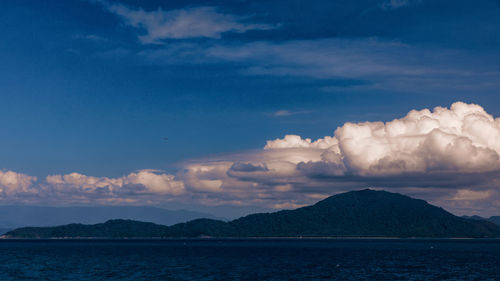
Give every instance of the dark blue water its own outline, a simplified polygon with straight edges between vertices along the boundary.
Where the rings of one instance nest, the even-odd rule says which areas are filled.
[[[0,280],[500,280],[500,240],[403,240],[331,239],[319,240],[292,239],[288,240],[218,240],[116,241],[89,240],[55,241],[22,241],[0,240]]]

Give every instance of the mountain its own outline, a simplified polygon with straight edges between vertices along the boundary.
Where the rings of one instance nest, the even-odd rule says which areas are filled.
[[[0,229],[12,229],[24,226],[53,226],[73,223],[92,224],[101,223],[113,219],[127,219],[152,222],[165,225],[171,225],[182,222],[199,218],[221,219],[212,215],[204,213],[182,210],[170,210],[153,207],[127,206],[106,206],[84,207],[49,207],[27,206],[0,206]]]
[[[498,225],[500,225],[500,216],[492,216],[487,220]]]
[[[489,218],[485,218],[480,216],[474,215],[472,216],[462,216],[462,218],[465,218],[471,220],[479,220],[488,221],[497,225],[500,225],[500,216],[492,216]]]
[[[206,237],[324,237],[328,236],[349,237],[500,237],[500,227],[490,222],[477,220],[470,220],[454,216],[441,208],[433,206],[422,200],[413,199],[404,195],[382,191],[362,190],[335,195],[310,206],[292,210],[287,210],[271,213],[252,214],[229,222],[209,219],[198,219],[168,227],[156,224],[125,220],[113,220],[102,224],[90,225],[74,224],[56,227],[45,227],[39,228],[33,227],[16,229],[5,234],[9,238],[90,237]]]
[[[41,238],[64,237],[101,237],[106,238],[147,237],[164,237],[164,232],[165,234],[169,227],[148,222],[142,222],[130,220],[119,220],[110,220],[106,222],[92,225],[76,224],[71,224],[54,227],[26,227],[17,229],[6,233],[6,235],[16,238]]]
[[[469,216],[465,215],[464,216],[460,216],[463,218],[473,220],[487,220],[489,219],[476,215]]]

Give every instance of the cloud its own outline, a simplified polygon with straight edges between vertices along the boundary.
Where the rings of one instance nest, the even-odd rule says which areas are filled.
[[[291,114],[293,113],[288,110],[279,110],[273,113],[275,114],[272,115],[279,117],[293,115]]]
[[[434,198],[430,197],[429,200],[435,204],[440,206],[444,206],[448,209],[452,210],[459,215],[480,215],[486,217],[494,215],[498,215],[498,210],[500,210],[500,192],[497,185],[496,187],[491,187],[488,189],[481,190],[461,189],[457,190],[454,195],[453,193],[435,197]]]
[[[215,64],[223,62],[237,62],[242,75],[290,77],[304,77],[321,80],[336,79],[345,79],[358,82],[340,86],[323,86],[324,91],[360,89],[390,90],[402,92],[423,92],[440,91],[469,92],[473,90],[488,90],[495,91],[500,85],[500,74],[496,68],[498,61],[497,56],[486,52],[482,54],[471,54],[464,50],[456,50],[426,46],[410,45],[395,41],[390,41],[374,38],[362,39],[337,39],[293,40],[281,42],[258,41],[249,43],[240,43],[206,42],[202,44],[186,43],[169,44],[159,48],[142,50],[136,54],[147,63],[168,65],[181,63],[202,64]],[[286,110],[277,114],[287,115]],[[478,61],[491,63],[477,64]]]
[[[93,34],[75,34],[71,37],[75,40],[82,40],[95,41],[100,42],[109,41],[109,39]]]
[[[240,172],[251,172],[264,171],[268,171],[268,168],[264,165],[253,165],[249,163],[245,163],[237,162],[232,165],[230,169],[231,171]]]
[[[404,117],[387,122],[375,122],[347,123],[337,128],[332,136],[326,136],[315,141],[295,135],[287,135],[283,138],[268,141],[263,150],[230,156],[212,161],[205,159],[195,164],[196,171],[205,171],[200,173],[194,173],[187,167],[191,182],[196,183],[197,176],[202,176],[203,180],[217,181],[217,192],[228,194],[245,194],[249,202],[253,202],[257,193],[262,198],[268,196],[274,198],[274,202],[260,202],[269,206],[285,206],[286,202],[303,202],[310,203],[319,197],[353,188],[370,187],[378,187],[405,191],[410,188],[425,189],[431,194],[433,190],[445,190],[438,196],[426,198],[458,210],[471,202],[491,202],[495,190],[500,188],[500,119],[490,115],[479,105],[456,102],[450,108],[438,107],[432,109],[412,110]],[[315,197],[307,196],[315,193]]]
[[[352,88],[371,88],[389,90],[409,91],[458,90],[468,90],[482,88],[492,89],[493,81],[498,81],[498,73],[493,65],[457,65],[456,56],[478,59],[476,55],[468,54],[464,51],[460,51],[408,45],[397,42],[371,38],[367,39],[341,39],[297,40],[278,43],[264,42],[257,42],[240,45],[214,46],[205,51],[207,57],[244,63],[248,63],[248,67],[242,73],[249,75],[263,75],[308,77],[318,79],[357,79],[365,82],[350,86]]]
[[[152,204],[172,200],[208,205],[226,204],[270,208],[289,208],[313,203],[320,199],[336,193],[368,187],[400,192],[424,199],[458,213],[479,213],[492,215],[500,206],[500,118],[495,118],[478,105],[456,102],[450,108],[440,107],[411,111],[403,117],[387,122],[376,122],[346,123],[336,129],[332,135],[314,140],[295,135],[290,135],[268,141],[262,149],[200,159],[194,159],[181,164],[182,169],[175,175],[155,170],[142,170],[120,177],[96,177],[75,173],[47,176],[45,181],[39,181],[34,177],[10,171],[0,172],[0,188],[1,200],[7,202],[46,202],[115,204],[119,203],[142,204]]]
[[[36,190],[32,188],[33,183],[38,179],[35,177],[24,174],[11,171],[0,171],[0,196],[8,196],[21,193],[29,193],[36,192]]]
[[[258,64],[247,69],[248,74],[296,75],[320,78],[343,77],[358,77],[376,74],[381,75],[385,74],[416,75],[435,70],[422,65],[414,64],[412,68],[403,67],[402,62],[398,60],[396,52],[408,51],[412,47],[395,42],[388,42],[372,39],[355,39],[351,40],[341,39],[321,39],[319,40],[295,40],[277,43],[273,43],[264,41],[249,43],[241,45],[217,45],[207,49],[206,54],[211,57],[232,61],[244,61],[258,62]],[[386,53],[391,50],[395,53],[390,55]]]
[[[105,190],[109,196],[118,195],[122,192],[124,188],[132,186],[139,186],[142,188],[127,188],[127,192],[134,191],[138,193],[144,193],[170,195],[181,195],[184,191],[184,185],[182,181],[177,181],[173,175],[160,173],[155,170],[142,170],[137,172],[131,173],[127,176],[115,178],[86,176],[78,173],[72,173],[64,175],[51,175],[46,177],[46,183],[52,187],[59,191],[65,191],[89,193]]]
[[[284,40],[277,37],[266,40],[256,41],[249,37],[243,40],[226,37],[221,40],[178,40],[194,38],[217,39],[228,33],[242,33],[252,30],[275,30],[281,25],[255,22],[257,18],[250,15],[237,15],[218,7],[192,6],[171,10],[147,10],[105,1],[93,1],[100,3],[110,12],[116,15],[127,25],[135,28],[134,33],[144,45],[138,48],[107,50],[102,52],[99,56],[127,58],[140,63],[160,65],[230,64],[232,69],[237,68],[240,75],[290,77],[303,77],[323,81],[314,87],[326,92],[367,91],[377,90],[410,93],[424,93],[433,92],[458,94],[462,93],[469,94],[474,91],[495,93],[500,86],[499,57],[494,51],[486,50],[479,52],[462,48],[452,49],[444,45],[438,46],[412,40],[403,42],[379,37],[336,37],[306,40]],[[388,0],[377,3],[380,8],[387,11],[392,11],[421,3],[421,0]],[[277,112],[277,116],[287,116],[287,111]]]
[[[462,189],[458,190],[455,195],[454,195],[452,199],[455,200],[480,200],[487,199],[491,197],[493,193],[492,190],[481,191],[477,191]]]
[[[388,0],[379,4],[379,7],[384,10],[395,10],[404,7],[423,2],[420,0]]]
[[[119,16],[129,25],[133,27],[143,29],[146,33],[138,37],[143,44],[161,44],[166,39],[182,39],[203,37],[216,39],[221,37],[223,33],[229,32],[242,33],[251,30],[266,30],[278,28],[274,25],[256,23],[252,23],[249,16],[238,16],[222,12],[215,7],[189,7],[181,9],[171,10],[164,11],[160,8],[154,11],[146,11],[140,8],[136,9],[131,8],[122,4],[112,4],[104,1],[100,1],[107,9],[107,10]]]
[[[347,123],[337,129],[334,135],[313,141],[292,135],[268,142],[264,149],[308,148],[324,150],[322,157],[323,161],[337,164],[347,169],[350,173],[363,176],[374,176],[407,173],[451,172],[472,173],[495,171],[500,169],[500,119],[495,119],[478,105],[456,102],[450,108],[436,107],[433,112],[427,109],[421,110],[413,110],[404,117],[386,123],[380,122]]]
[[[303,139],[299,136],[295,135],[287,135],[282,139],[278,139],[267,141],[267,142],[264,148],[268,150],[274,149],[287,148],[314,148],[323,149],[333,147],[338,145],[338,140],[334,137],[327,136],[323,138],[316,141],[312,142],[310,138]]]
[[[272,116],[277,117],[283,117],[295,115],[302,114],[306,114],[312,112],[307,110],[297,111],[283,110],[279,110],[272,113]]]

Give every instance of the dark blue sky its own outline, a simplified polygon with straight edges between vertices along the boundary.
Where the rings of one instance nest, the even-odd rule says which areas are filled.
[[[404,116],[409,110],[451,105],[455,101],[480,104],[493,116],[500,116],[500,1],[490,0],[473,1],[457,0],[271,1],[125,1],[76,0],[72,1],[19,0],[6,2],[0,12],[0,129],[0,168],[43,178],[48,175],[76,172],[97,177],[120,177],[141,169],[158,169],[174,174],[184,169],[183,163],[189,160],[263,148],[267,141],[292,133],[312,140],[332,135],[335,129],[346,122],[387,121]]]
[[[241,22],[269,25],[269,29],[240,32],[222,32],[219,38],[192,37],[178,39],[160,38],[158,44],[143,44],[137,37],[147,32],[144,28],[127,25],[123,18],[109,11],[100,3],[89,1],[21,1],[6,2],[0,14],[0,92],[3,98],[0,107],[0,119],[2,129],[0,167],[42,176],[51,173],[64,173],[77,170],[95,175],[120,175],[142,168],[169,168],[177,161],[202,155],[262,147],[266,141],[291,133],[313,138],[331,134],[335,128],[346,121],[387,120],[400,116],[411,109],[447,105],[457,100],[482,104],[491,113],[500,113],[499,98],[500,18],[498,1],[392,1],[364,1],[128,1],[114,2],[145,11],[167,10],[209,6],[241,18]],[[431,82],[425,71],[411,77],[401,85],[389,85],[399,75],[393,71],[377,75],[377,70],[355,71],[330,71],[313,57],[295,62],[280,61],[312,51],[294,45],[297,40],[308,40],[313,52],[328,52],[329,45],[340,45],[347,50],[359,48],[360,63],[379,60],[404,69],[416,66],[440,71],[453,70],[458,73],[441,74]],[[237,52],[244,44],[290,44],[289,54],[281,58],[268,58],[265,50],[256,50],[256,54],[241,58],[202,58],[206,49],[216,46]],[[166,49],[179,48],[187,44],[196,46],[191,55],[166,55],[148,59],[146,55]],[[297,72],[279,71],[279,67],[290,67],[299,64]],[[279,110],[286,110],[294,114],[278,117],[272,115]],[[247,72],[251,68],[269,68],[267,72]],[[368,39],[379,43],[378,47],[365,46]],[[320,40],[342,40],[324,45]],[[164,136],[170,137],[168,143],[161,141]],[[403,48],[389,44],[404,44]],[[389,84],[377,87],[377,83]]]

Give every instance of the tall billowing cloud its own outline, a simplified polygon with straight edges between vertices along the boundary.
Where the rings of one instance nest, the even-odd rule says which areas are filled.
[[[314,141],[295,135],[288,135],[281,139],[269,140],[263,150],[246,154],[241,154],[211,162],[206,160],[196,164],[196,171],[203,171],[214,165],[219,165],[217,176],[210,178],[218,183],[218,192],[232,192],[245,185],[254,192],[248,196],[248,200],[259,200],[268,195],[281,203],[291,200],[309,202],[318,197],[340,191],[363,187],[397,188],[408,193],[418,193],[425,189],[430,199],[444,198],[448,195],[449,200],[438,201],[449,205],[467,201],[488,200],[499,208],[496,189],[500,188],[500,119],[490,115],[479,105],[456,102],[449,108],[437,107],[432,111],[428,109],[410,111],[405,117],[385,122],[346,123],[335,130],[334,134]],[[187,167],[191,182],[195,182],[197,174]],[[430,191],[446,189],[439,194]]]
[[[481,107],[477,105],[456,102],[450,108],[436,107],[432,112],[428,109],[411,111],[405,117],[385,123],[381,122],[347,123],[337,129],[333,137],[328,137],[312,142],[308,139],[304,140],[297,136],[288,136],[283,139],[268,142],[266,149],[274,149],[300,147],[314,149],[321,148],[325,151],[322,155],[323,161],[338,164],[340,168],[354,174],[365,176],[370,175],[374,176],[406,173],[443,172],[451,172],[472,173],[494,171],[500,169],[500,119],[495,119]]]
[[[332,135],[315,140],[295,135],[287,135],[282,138],[267,141],[263,149],[185,162],[179,172],[175,175],[153,170],[142,170],[120,177],[96,177],[75,173],[47,176],[45,181],[39,181],[34,177],[9,171],[0,173],[0,196],[3,201],[55,201],[69,203],[125,203],[142,204],[157,203],[169,200],[180,200],[212,205],[222,204],[243,205],[277,208],[290,208],[312,203],[322,198],[339,192],[368,187],[388,189],[423,198],[456,212],[469,213],[479,212],[495,214],[500,208],[500,118],[495,118],[478,105],[455,102],[450,108],[437,107],[433,109],[412,110],[404,117],[387,122],[346,123],[336,129]]]

